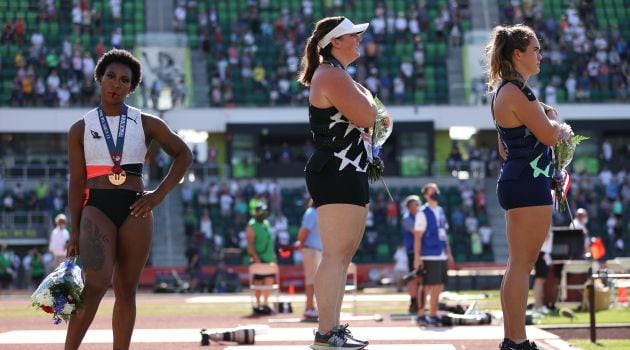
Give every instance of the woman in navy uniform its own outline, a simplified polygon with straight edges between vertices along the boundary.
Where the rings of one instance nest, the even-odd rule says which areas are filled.
[[[557,114],[553,108],[539,102],[526,84],[528,79],[540,71],[541,54],[539,42],[533,30],[525,25],[496,26],[486,50],[489,84],[494,94],[491,106],[492,114],[498,134],[498,144],[500,155],[504,160],[498,180],[497,191],[499,202],[506,211],[506,222],[509,258],[501,289],[501,299],[504,318],[504,339],[500,349],[537,349],[536,344],[527,340],[525,329],[525,312],[529,286],[529,276],[551,223],[552,208],[551,183],[553,172],[552,147],[562,135],[561,126],[555,121]]]
[[[315,278],[315,295],[319,310],[319,326],[311,349],[363,349],[368,343],[353,338],[345,325],[340,325],[340,313],[344,292],[348,266],[363,236],[368,211],[369,193],[367,171],[371,149],[370,136],[367,129],[374,124],[377,112],[377,107],[370,92],[352,79],[345,69],[348,65],[359,57],[361,39],[360,34],[367,29],[368,23],[355,25],[345,17],[329,17],[318,21],[306,45],[298,81],[309,88],[309,124],[316,150],[308,161],[305,170],[306,183],[317,211],[322,244],[322,259]]]

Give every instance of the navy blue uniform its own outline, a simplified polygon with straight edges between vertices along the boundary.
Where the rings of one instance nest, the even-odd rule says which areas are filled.
[[[553,174],[553,161],[552,148],[541,143],[525,125],[513,128],[504,128],[498,125],[495,118],[495,125],[500,137],[503,146],[507,154],[507,158],[502,165],[497,184],[497,193],[499,202],[503,209],[507,210],[522,207],[546,205],[552,205],[551,188],[551,181]],[[498,94],[499,90],[508,83],[514,84],[520,88],[530,101],[535,101],[536,97],[528,87],[517,81],[503,81],[494,96]],[[491,106],[494,120],[494,97]]]

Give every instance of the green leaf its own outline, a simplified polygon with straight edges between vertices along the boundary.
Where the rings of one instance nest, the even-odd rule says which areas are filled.
[[[588,139],[590,138],[582,135],[574,135],[570,138],[570,142],[576,145],[580,144],[583,141]]]

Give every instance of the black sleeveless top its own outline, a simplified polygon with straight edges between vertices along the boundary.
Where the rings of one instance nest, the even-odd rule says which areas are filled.
[[[369,135],[367,128],[362,128],[355,125],[340,113],[335,107],[331,107],[322,109],[309,104],[309,124],[315,148],[315,151],[307,163],[305,171],[320,171],[327,162],[332,159],[338,161],[337,171],[346,171],[350,170],[358,172],[366,172],[368,165],[367,143],[363,142],[365,137],[369,142]]]

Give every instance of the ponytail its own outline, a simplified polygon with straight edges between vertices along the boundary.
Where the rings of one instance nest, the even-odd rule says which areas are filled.
[[[531,39],[536,37],[534,31],[526,25],[519,24],[511,26],[496,26],[493,30],[490,41],[486,47],[485,51],[487,70],[488,85],[491,90],[495,90],[502,80],[518,80],[524,83],[523,78],[514,67],[512,60],[512,56],[515,49],[525,52]]]
[[[306,87],[310,86],[311,80],[316,68],[319,66],[320,62],[317,44],[318,40],[315,39],[314,35],[311,35],[308,40],[304,50],[304,54],[301,60],[300,65],[300,69],[297,81]]]
[[[328,17],[318,21],[316,24],[312,34],[308,39],[300,63],[300,68],[297,79],[298,82],[307,87],[310,85],[313,74],[320,63],[320,57],[329,58],[331,57],[331,49],[332,45],[328,44],[325,48],[320,48],[317,43],[329,32],[339,24],[345,17]]]

